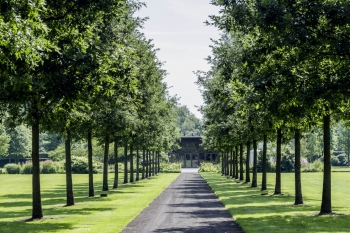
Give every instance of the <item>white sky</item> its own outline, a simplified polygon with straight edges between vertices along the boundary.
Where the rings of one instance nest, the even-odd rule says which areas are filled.
[[[144,8],[136,15],[142,17],[149,17],[149,20],[146,22],[142,31],[145,35],[147,39],[153,39],[154,47],[160,49],[157,54],[159,60],[165,62],[164,69],[169,73],[165,80],[170,88],[169,92],[171,96],[177,95],[180,99],[179,101],[181,105],[187,105],[191,112],[200,118],[202,117],[195,106],[199,106],[203,104],[203,100],[196,84],[197,78],[193,72],[199,70],[205,71],[209,70],[209,66],[204,59],[212,53],[209,47],[211,43],[210,38],[219,39],[219,32],[214,26],[207,26],[203,23],[209,19],[208,15],[217,15],[218,8],[210,4],[210,0],[139,0],[147,4],[147,8]]]

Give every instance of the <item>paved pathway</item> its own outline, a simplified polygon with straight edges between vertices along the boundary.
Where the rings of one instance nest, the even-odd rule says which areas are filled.
[[[146,208],[121,232],[126,233],[136,232],[138,233],[147,232],[194,232],[202,233],[206,232],[221,233],[227,232],[242,233],[241,228],[235,223],[230,215],[201,176],[196,170],[192,171],[188,171],[184,172],[170,185]]]

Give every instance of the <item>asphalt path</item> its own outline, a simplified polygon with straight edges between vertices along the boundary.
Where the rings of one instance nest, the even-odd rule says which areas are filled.
[[[138,233],[145,232],[196,232],[201,233],[205,232],[222,233],[226,232],[243,233],[242,229],[235,223],[231,216],[201,176],[196,170],[186,170],[171,184],[121,232],[126,233],[136,232]]]

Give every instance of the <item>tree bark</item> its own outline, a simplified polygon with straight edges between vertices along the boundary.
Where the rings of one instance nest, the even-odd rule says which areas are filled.
[[[238,179],[239,177],[238,172],[239,174],[238,167],[238,147],[239,149],[238,145],[238,143],[235,147],[235,179]]]
[[[155,153],[156,152],[152,151],[152,176],[156,175],[155,174]]]
[[[136,181],[139,181],[139,149],[137,146],[136,157]]]
[[[221,165],[222,169],[221,167],[222,172],[222,176],[224,176],[225,172],[224,170],[225,166],[224,164],[225,158],[224,160],[224,155],[225,154],[221,153]]]
[[[330,142],[330,115],[327,115],[323,117],[323,124],[324,122],[323,129],[324,133],[323,137],[324,143],[324,163],[323,182],[322,201],[320,214],[327,214],[332,213],[331,198],[331,163]]]
[[[145,154],[145,148],[143,148],[143,152],[142,157],[143,155],[142,168],[142,179],[145,179],[145,165],[146,161]]]
[[[226,171],[225,175],[228,176],[229,176],[230,163],[229,160],[229,151],[227,151],[226,154]]]
[[[279,129],[277,131],[277,136],[276,161],[276,179],[274,195],[282,194],[281,193],[281,153],[282,135],[282,131],[283,130]]]
[[[244,176],[243,161],[243,145],[241,142],[240,147],[240,178],[238,178],[242,181],[244,180]]]
[[[160,152],[158,152],[157,161],[158,166],[157,167],[157,173],[161,172],[160,171]]]
[[[146,172],[145,177],[148,178],[149,176],[149,151],[147,148],[146,153]]]
[[[250,141],[247,141],[247,146],[246,150],[247,148],[246,159],[246,178],[245,182],[247,183],[251,181],[250,178]]]
[[[133,183],[134,183],[134,174],[133,159],[133,143],[131,143],[130,146],[130,182]]]
[[[295,129],[295,201],[294,205],[304,204],[303,203],[302,191],[301,182],[301,164],[300,137],[300,131],[299,129]]]
[[[267,136],[268,135],[264,134],[263,143],[263,150],[262,167],[262,187],[261,189],[262,191],[267,190]]]
[[[37,106],[33,103],[34,106],[32,110],[32,116],[33,120],[32,125],[32,172],[32,217],[34,219],[39,219],[43,217],[42,207],[41,200],[40,176],[39,150],[39,119]]]
[[[109,140],[110,138],[109,134],[106,134],[105,137],[104,155],[103,168],[103,184],[102,191],[108,191],[108,164],[109,146]]]
[[[254,158],[253,165],[253,176],[252,183],[251,187],[257,187],[257,156],[258,158],[257,153],[257,140],[253,140],[253,145],[254,153],[253,160]]]
[[[115,137],[114,142],[114,151],[115,165],[114,180],[113,189],[119,188],[118,187],[118,177],[119,179],[118,174],[119,170],[118,161],[118,148],[117,137]]]
[[[231,174],[230,174],[233,179],[235,178],[235,153],[232,147],[231,152]]]
[[[149,177],[153,176],[152,175],[152,153],[153,152],[149,151]]]
[[[89,177],[89,197],[94,197],[94,191],[93,174],[93,161],[92,156],[93,158],[92,145],[92,130],[90,127],[88,130],[88,134],[87,138],[88,142],[88,155]]]
[[[65,145],[66,163],[66,195],[67,199],[66,204],[67,206],[71,206],[74,205],[74,201],[73,188],[72,178],[71,155],[71,134],[69,130],[67,130],[67,137],[65,141]]]
[[[128,147],[127,143],[125,143],[124,150],[124,184],[128,183],[128,170],[127,166],[128,160]]]

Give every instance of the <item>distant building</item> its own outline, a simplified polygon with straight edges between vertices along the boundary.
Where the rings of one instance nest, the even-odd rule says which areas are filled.
[[[170,162],[178,162],[182,164],[182,167],[190,167],[194,168],[199,167],[202,161],[215,163],[218,162],[218,154],[217,152],[209,151],[204,150],[204,149],[201,144],[202,144],[202,137],[200,136],[183,136],[180,143],[181,149],[169,153],[169,156]]]

